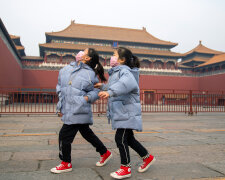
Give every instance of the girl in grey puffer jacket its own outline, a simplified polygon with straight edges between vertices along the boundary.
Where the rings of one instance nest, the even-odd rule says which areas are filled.
[[[110,63],[112,67],[109,71],[109,77],[108,84],[105,85],[100,83],[96,84],[95,87],[100,87],[102,91],[98,95],[103,98],[108,98],[108,106],[107,115],[108,119],[112,122],[112,128],[116,130],[115,140],[120,153],[121,161],[121,166],[119,170],[110,174],[113,178],[120,179],[126,178],[131,176],[130,159],[129,150],[128,145],[137,152],[143,160],[143,164],[139,167],[138,171],[143,172],[147,170],[151,164],[153,164],[155,160],[154,156],[150,155],[146,149],[135,139],[134,135],[133,130],[142,131],[142,127],[141,106],[140,101],[139,78],[139,69],[140,64],[137,57],[133,55],[131,51],[126,48],[120,47],[115,51]]]
[[[103,166],[112,156],[111,152],[107,150],[103,143],[100,140],[92,131],[89,126],[93,124],[92,113],[91,108],[91,104],[99,98],[98,95],[99,90],[94,88],[94,84],[98,82],[97,74],[101,80],[105,81],[104,70],[102,66],[99,61],[99,56],[97,52],[93,49],[90,48],[78,54],[82,54],[79,62],[77,57],[76,62],[72,62],[67,66],[60,70],[58,78],[58,83],[56,89],[57,93],[59,96],[59,101],[57,105],[57,111],[59,111],[63,114],[62,119],[64,123],[59,133],[59,157],[62,161],[60,165],[56,167],[51,169],[51,172],[56,173],[68,172],[72,170],[71,157],[71,144],[77,132],[79,131],[83,137],[95,147],[96,151],[100,153],[101,157],[100,161],[96,163],[96,166]]]

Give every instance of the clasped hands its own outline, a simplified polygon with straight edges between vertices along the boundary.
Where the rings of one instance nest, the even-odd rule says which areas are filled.
[[[98,93],[98,96],[101,98],[105,99],[109,97],[109,93],[106,91],[102,91]],[[93,86],[96,88],[100,88],[102,85],[102,83],[97,83]]]

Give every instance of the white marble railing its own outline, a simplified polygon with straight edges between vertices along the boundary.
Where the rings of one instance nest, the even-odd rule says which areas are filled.
[[[66,64],[58,63],[48,63],[44,62],[44,63],[39,64],[39,67],[52,67],[61,68],[69,64],[65,63]]]

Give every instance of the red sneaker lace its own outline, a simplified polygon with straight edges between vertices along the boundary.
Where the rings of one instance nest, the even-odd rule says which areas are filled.
[[[120,169],[115,172],[120,175],[120,174],[124,172],[124,169]]]
[[[59,165],[55,168],[59,169],[65,166],[62,164]]]

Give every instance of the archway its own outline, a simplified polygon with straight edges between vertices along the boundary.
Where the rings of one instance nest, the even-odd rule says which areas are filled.
[[[160,60],[156,60],[154,63],[154,68],[157,69],[162,69],[163,67],[163,62]]]
[[[171,70],[175,69],[175,63],[172,61],[168,61],[166,64],[166,68],[169,69],[173,69]]]
[[[51,55],[47,55],[47,62],[50,63],[59,63],[60,61],[60,56],[59,56],[56,54],[49,54]]]
[[[144,60],[140,61],[140,67],[143,68],[150,68],[150,66],[151,62],[147,59],[142,59]]]
[[[75,61],[75,57],[71,55],[66,55],[62,57],[62,63],[68,63],[68,64],[73,61]]]

